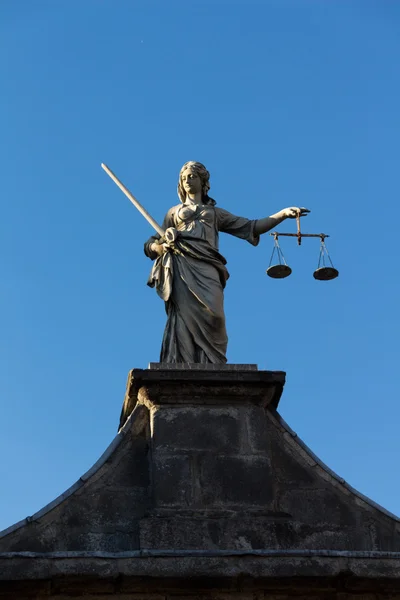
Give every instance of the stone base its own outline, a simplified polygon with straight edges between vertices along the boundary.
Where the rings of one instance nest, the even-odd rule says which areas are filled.
[[[143,398],[151,396],[151,402],[181,403],[214,404],[219,405],[223,403],[242,402],[245,394],[247,401],[257,404],[265,408],[270,405],[277,409],[285,381],[285,373],[280,371],[258,371],[257,365],[223,365],[181,364],[150,363],[149,369],[134,369],[129,373],[125,397],[120,419],[119,429],[121,429],[138,402],[142,402]]]
[[[152,369],[130,371],[123,413],[123,428],[96,464],[67,491],[36,514],[0,533],[0,597],[21,600],[28,598],[63,600],[86,597],[101,600],[111,597],[126,600],[286,600],[290,597],[307,600],[395,600],[400,594],[400,521],[355,491],[323,464],[284,422],[275,409],[282,393],[285,373],[253,370],[243,367],[210,369],[159,365]]]

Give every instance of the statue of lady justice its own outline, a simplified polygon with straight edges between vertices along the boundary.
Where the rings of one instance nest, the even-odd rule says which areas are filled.
[[[204,165],[198,162],[191,161],[184,164],[180,172],[178,186],[179,205],[173,206],[167,213],[163,223],[164,237],[157,235],[151,237],[145,244],[145,254],[154,261],[148,284],[156,289],[158,294],[166,302],[167,321],[162,343],[160,361],[164,363],[226,363],[227,336],[225,323],[223,291],[229,276],[225,259],[218,251],[218,232],[224,232],[245,240],[255,246],[259,243],[259,236],[273,229],[285,219],[306,216],[308,209],[294,207],[286,208],[273,215],[257,220],[252,220],[234,215],[216,205],[216,201],[208,195],[210,188],[210,175]]]

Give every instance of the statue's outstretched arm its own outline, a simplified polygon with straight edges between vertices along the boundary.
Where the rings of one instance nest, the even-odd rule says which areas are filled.
[[[257,220],[254,229],[254,233],[257,235],[261,235],[269,231],[274,228],[287,218],[295,218],[299,216],[306,216],[310,211],[305,208],[294,207],[290,207],[281,210],[277,213],[267,217]]]

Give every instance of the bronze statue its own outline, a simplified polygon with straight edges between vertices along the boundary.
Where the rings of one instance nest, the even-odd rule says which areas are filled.
[[[256,246],[261,235],[271,230],[287,218],[305,217],[309,209],[293,207],[286,208],[271,216],[256,220],[252,220],[234,215],[216,205],[216,201],[209,196],[210,184],[210,175],[204,165],[198,162],[191,161],[184,164],[179,174],[178,191],[180,203],[167,212],[162,227],[165,235],[154,235],[145,243],[145,254],[155,261],[147,284],[156,288],[158,294],[166,302],[167,322],[162,343],[160,361],[164,363],[226,363],[227,336],[225,322],[223,289],[229,276],[225,259],[218,251],[219,232],[225,232],[245,240]]]

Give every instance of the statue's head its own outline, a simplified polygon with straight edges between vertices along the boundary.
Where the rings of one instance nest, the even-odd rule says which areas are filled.
[[[183,203],[186,201],[187,193],[185,190],[182,177],[184,173],[188,171],[198,176],[200,180],[203,197],[203,204],[209,204],[214,205],[217,203],[213,199],[208,196],[208,192],[210,188],[210,174],[206,168],[202,163],[194,161],[187,161],[183,166],[180,171],[178,184],[177,190],[180,201]]]

